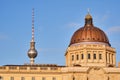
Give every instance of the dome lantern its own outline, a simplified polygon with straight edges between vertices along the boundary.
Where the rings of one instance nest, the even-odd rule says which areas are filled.
[[[92,16],[88,13],[85,18],[85,25],[92,25]]]

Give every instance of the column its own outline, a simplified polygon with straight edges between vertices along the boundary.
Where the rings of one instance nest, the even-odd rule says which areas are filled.
[[[114,53],[113,56],[113,63],[116,67],[116,53]]]
[[[91,51],[91,59],[93,63],[94,61],[94,56],[93,58],[94,54],[94,51]]]

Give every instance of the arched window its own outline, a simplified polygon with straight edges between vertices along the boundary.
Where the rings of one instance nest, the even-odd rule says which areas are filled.
[[[73,77],[73,80],[75,80],[75,77]]]
[[[91,57],[89,53],[88,54],[88,59],[90,59],[90,57]]]
[[[14,80],[14,77],[11,77],[10,80]]]
[[[79,59],[79,55],[77,53],[76,58],[78,61]]]
[[[42,80],[46,80],[46,78],[44,77],[42,77]]]
[[[82,53],[81,55],[81,59],[84,59],[84,55]]]
[[[0,80],[3,80],[3,77],[0,76]]]
[[[32,77],[32,80],[35,80],[35,77]]]
[[[87,76],[87,80],[90,80],[88,78]]]
[[[110,80],[109,75],[107,80]]]
[[[96,54],[93,54],[93,58],[96,59]]]
[[[52,80],[56,80],[56,78],[54,76]]]
[[[23,77],[21,77],[21,80],[25,80],[25,78]]]
[[[74,55],[72,55],[72,62],[74,59]]]
[[[99,59],[102,59],[102,54],[99,54]]]

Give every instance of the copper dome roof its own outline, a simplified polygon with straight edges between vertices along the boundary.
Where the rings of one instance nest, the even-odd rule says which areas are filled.
[[[85,23],[84,27],[82,27],[76,31],[73,35],[71,39],[70,45],[77,43],[86,42],[100,42],[108,44],[110,46],[109,40],[108,39],[105,33],[100,29],[94,26],[92,22],[92,16],[89,14],[87,14],[85,18]]]

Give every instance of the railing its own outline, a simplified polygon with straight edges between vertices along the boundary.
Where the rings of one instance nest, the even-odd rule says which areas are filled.
[[[29,70],[27,71],[31,70],[35,70],[42,71],[46,70],[51,71],[51,70],[54,71],[59,69],[61,67],[39,67],[25,66],[1,66],[0,68],[0,72],[1,71],[5,70],[10,71],[20,70],[19,71]]]

